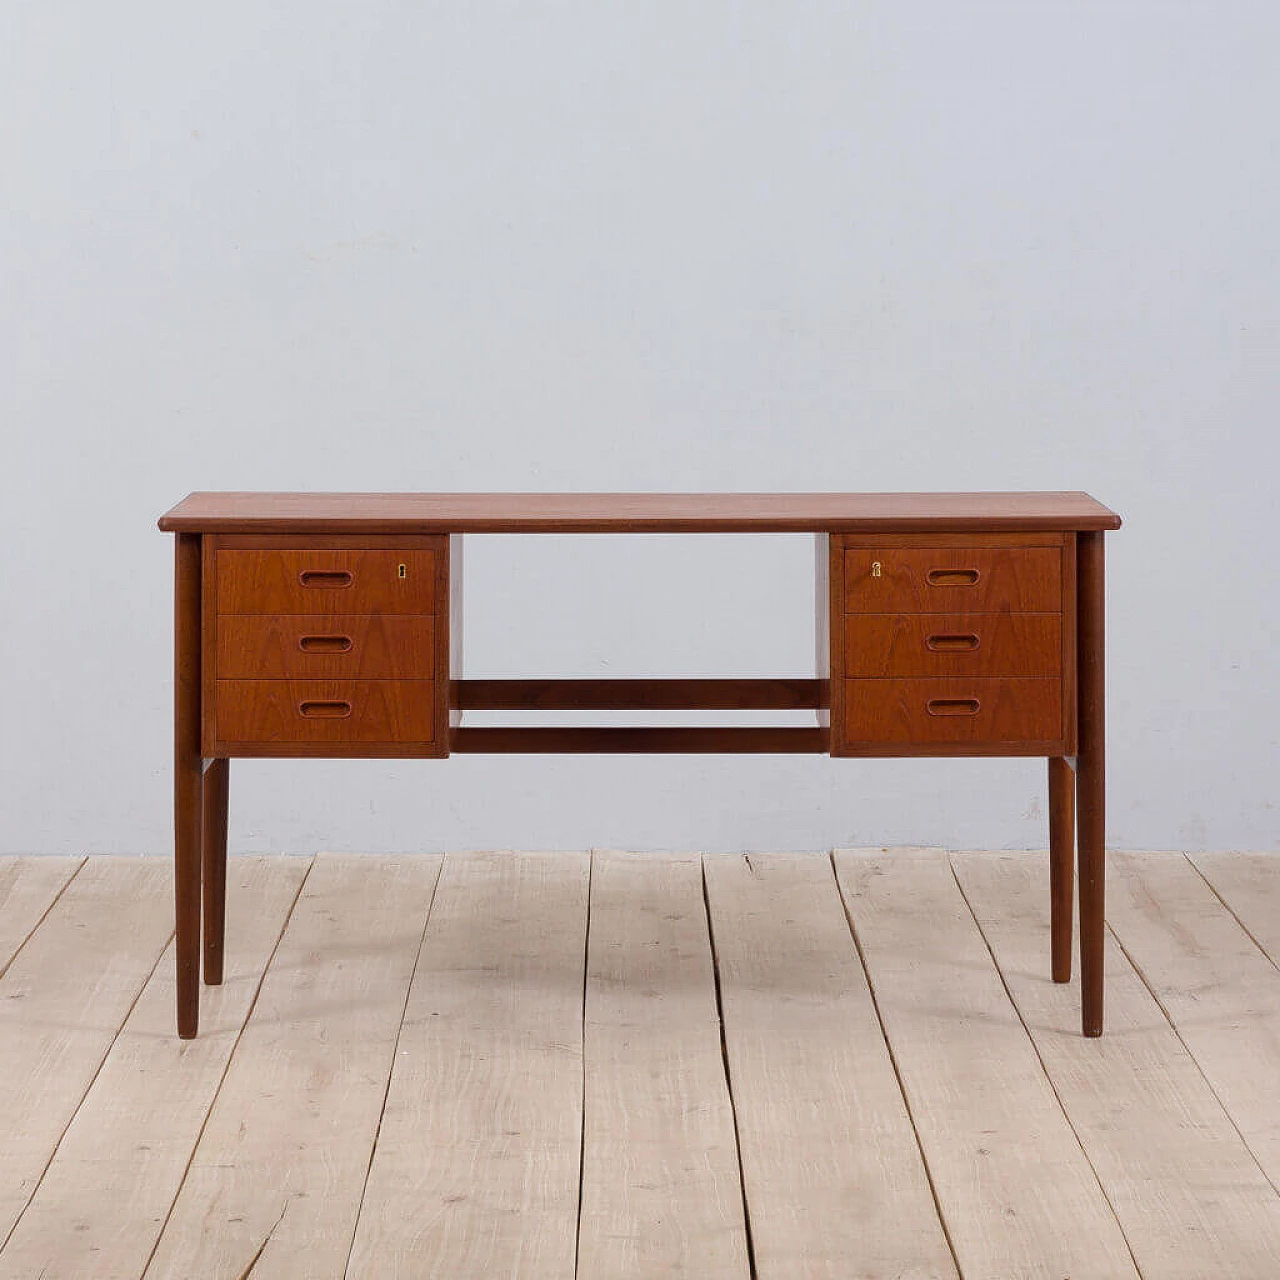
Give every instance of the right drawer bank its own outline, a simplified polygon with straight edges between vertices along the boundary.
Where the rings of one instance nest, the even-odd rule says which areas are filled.
[[[830,593],[832,753],[836,755],[1066,755],[1074,753],[1075,535],[1053,532],[1044,534],[832,536]]]

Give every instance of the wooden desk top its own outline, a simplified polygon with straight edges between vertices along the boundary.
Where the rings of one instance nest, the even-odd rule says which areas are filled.
[[[191,533],[480,533],[631,532],[1008,532],[1113,530],[1122,523],[1117,515],[1084,492],[765,494],[521,493],[384,494],[326,493],[199,492],[191,494],[158,521],[161,531]]]

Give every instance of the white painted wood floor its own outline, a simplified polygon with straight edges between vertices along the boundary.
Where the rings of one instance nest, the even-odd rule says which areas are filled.
[[[1078,989],[1050,983],[1046,855],[877,850],[818,855],[501,854],[400,857],[232,858],[225,986],[204,991],[200,1039],[180,1043],[173,1031],[172,877],[164,860],[0,859],[0,1280],[436,1278],[903,1278],[1280,1278],[1280,855],[1111,855],[1106,1036],[1079,1037]]]

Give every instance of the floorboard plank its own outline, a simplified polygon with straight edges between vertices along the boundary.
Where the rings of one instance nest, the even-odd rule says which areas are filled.
[[[440,864],[439,857],[317,856],[265,978],[146,1276],[178,1280],[242,1280],[252,1263],[252,1280],[295,1280],[299,1276],[339,1277],[346,1261],[392,1064],[393,1049]]]
[[[953,876],[946,854],[935,850],[838,851],[836,869],[961,1271],[967,1276],[1096,1278],[1110,1280],[1137,1274],[1120,1228],[1064,1115]]]
[[[928,1180],[827,856],[811,854],[756,854],[703,858],[718,970],[732,1092],[740,1139],[758,1280],[936,1280],[957,1274],[934,1204]]]
[[[584,1280],[644,1280],[662,1277],[696,1277],[702,1280],[747,1280],[750,1270],[733,1116],[721,1046],[714,972],[699,857],[598,852],[593,857],[585,1035],[586,1082],[578,1275]]]
[[[167,859],[93,857],[76,875],[0,979],[0,1095],[5,1099],[0,1118],[0,1243],[8,1238],[130,1010],[165,948],[173,927],[172,875]]]
[[[1059,1097],[1118,1216],[1143,1275],[1164,1280],[1197,1280],[1220,1273],[1223,1258],[1231,1258],[1231,1276],[1259,1280],[1280,1275],[1280,1197],[1266,1180],[1214,1094],[1148,990],[1112,938],[1107,951],[1107,1027],[1101,1040],[1086,1040],[1079,1035],[1078,980],[1069,985],[1053,984],[1048,970],[1049,904],[1047,855],[974,853],[952,856],[957,875]]]
[[[581,1134],[583,976],[588,904],[589,858],[584,854],[515,854],[502,852],[447,856],[410,994],[394,1070],[347,1273],[354,1280],[411,1280],[436,1276],[459,1280],[572,1280]]]
[[[1214,852],[1189,854],[1190,859],[1260,947],[1264,949],[1274,964],[1280,967],[1280,853],[1255,853]]]
[[[193,1041],[179,1041],[175,1029],[174,963],[172,942],[151,976],[68,1129],[37,1192],[0,1257],[0,1280],[136,1280],[143,1272],[177,1191],[268,961],[311,860],[238,857],[229,860],[227,962],[224,984],[203,990],[200,1035]]]
[[[18,951],[85,860],[77,857],[7,857],[0,860],[0,977],[4,973]]]
[[[227,985],[204,990],[201,1038],[183,1044],[172,1035],[172,877],[166,860],[0,859],[0,1235],[0,1280],[137,1277],[173,1203],[148,1276],[233,1280],[319,1276],[378,1277],[569,1277],[588,1276],[747,1276],[737,1144],[741,1143],[757,1277],[954,1276],[910,1126],[916,1126],[966,1276],[1134,1276],[1116,1216],[1147,1279],[1280,1276],[1280,969],[1280,858],[1272,855],[1110,855],[1107,1034],[1093,1042],[1078,1036],[1078,989],[1048,982],[1047,867],[1043,855],[840,853],[843,903],[825,859],[786,854],[709,858],[599,855],[593,897],[586,854],[449,857],[427,921],[439,859],[318,858],[246,1022],[253,989],[307,862],[233,858]],[[715,946],[730,1079],[726,1088],[709,943]],[[578,1236],[579,1151],[587,1145],[582,1238]],[[889,1061],[865,973],[893,1044]],[[843,913],[847,904],[866,962],[864,973]],[[590,991],[583,1006],[590,906]]]
[[[1280,1187],[1280,978],[1280,973],[1182,854],[1161,853],[1109,854],[1108,917],[1114,932],[1173,1023],[1274,1187]]]

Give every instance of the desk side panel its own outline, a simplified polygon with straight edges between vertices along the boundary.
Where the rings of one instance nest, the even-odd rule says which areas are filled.
[[[1063,538],[1062,573],[1063,577],[1062,594],[1063,648],[1062,666],[1064,743],[1061,756],[1075,756],[1078,749],[1077,691],[1078,687],[1077,638],[1077,533],[1068,533]]]
[[[449,731],[461,727],[463,714],[456,684],[463,679],[463,600],[464,586],[463,563],[463,534],[452,534],[448,536],[449,553],[446,558],[448,578],[445,594],[449,610],[448,625],[442,629],[446,651],[443,656],[440,682],[446,702],[443,717]]]
[[[832,536],[825,533],[815,534],[815,673],[820,683],[818,699],[817,720],[820,727],[829,730],[835,718],[832,707],[837,681],[833,676],[832,666],[835,654],[843,649],[843,644],[838,642],[832,631],[839,626],[840,613],[833,605],[832,595],[833,585],[832,564],[840,562],[832,554]]]

